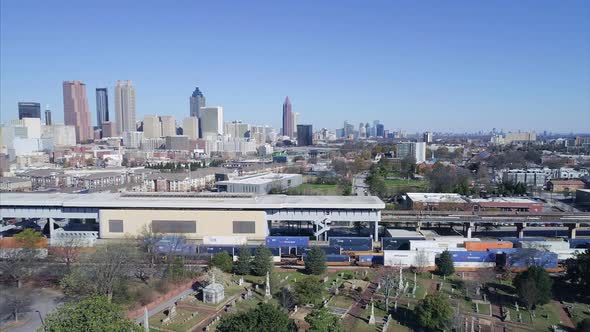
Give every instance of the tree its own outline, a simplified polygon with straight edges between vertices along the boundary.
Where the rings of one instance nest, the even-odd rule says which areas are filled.
[[[590,293],[590,249],[582,253],[577,255],[572,259],[568,259],[566,262],[566,279],[570,281],[574,285],[581,291],[587,294]]]
[[[76,238],[67,238],[60,241],[60,245],[51,248],[51,255],[54,256],[57,261],[62,263],[66,265],[66,273],[71,270],[71,265],[79,259],[81,251],[81,241]]]
[[[451,321],[453,313],[453,310],[447,299],[440,293],[433,294],[429,294],[416,305],[415,311],[417,319],[417,323],[424,328],[431,331],[441,331],[448,330],[448,326]]]
[[[48,314],[45,319],[45,330],[49,332],[84,331],[90,332],[115,331],[135,331],[139,332],[143,330],[134,322],[125,317],[125,311],[118,305],[111,303],[108,298],[101,296],[93,296],[78,302],[68,303],[60,307],[53,312]]]
[[[223,271],[228,273],[231,272],[233,266],[233,262],[232,257],[225,251],[223,251],[216,254],[212,257],[209,265],[212,267],[217,267]]]
[[[294,323],[289,318],[287,314],[280,309],[273,305],[265,303],[261,303],[257,307],[244,312],[222,316],[222,317],[216,329],[220,332],[248,332],[252,331],[269,332],[290,332],[296,330]]]
[[[186,276],[186,272],[183,258],[179,256],[175,256],[173,260],[168,266],[166,270],[166,277],[170,280],[175,282],[183,280]]]
[[[517,291],[518,296],[524,303],[529,310],[533,309],[536,305],[548,303],[551,298],[552,279],[544,268],[537,266],[531,266],[526,270],[516,275],[513,281],[513,284]]]
[[[436,269],[438,273],[444,276],[448,276],[454,273],[455,271],[454,264],[452,258],[452,256],[448,250],[445,250],[440,256],[437,262],[436,263]]]
[[[421,273],[425,272],[431,263],[429,262],[428,255],[425,250],[418,250],[418,252],[416,253],[413,265],[415,272]]]
[[[250,268],[252,256],[251,255],[251,250],[247,247],[244,246],[239,249],[238,258],[234,268],[235,273],[239,275],[246,275],[250,273],[250,272],[251,266]]]
[[[323,287],[319,280],[316,276],[309,276],[299,280],[295,283],[295,287],[294,291],[296,300],[298,304],[303,305],[308,304],[312,304],[316,305],[320,303],[322,296]]]
[[[15,321],[19,321],[19,316],[21,312],[28,311],[30,306],[32,303],[32,298],[31,291],[26,289],[20,288],[15,288],[11,289],[2,289],[2,295],[3,299],[0,303],[0,314],[4,317],[7,313],[13,316]]]
[[[305,317],[305,321],[310,324],[310,328],[306,331],[311,332],[343,332],[344,330],[341,323],[341,320],[336,316],[330,313],[325,307],[317,310],[315,310],[310,314]]]
[[[252,271],[254,275],[261,276],[265,276],[267,272],[271,271],[273,265],[272,260],[272,254],[268,248],[261,246],[256,250],[256,253],[252,261]]]
[[[305,272],[308,274],[321,275],[325,273],[326,269],[326,261],[325,252],[318,247],[314,245],[309,252],[305,261]]]
[[[16,283],[17,288],[20,288],[23,280],[29,277],[34,273],[36,266],[35,262],[38,257],[38,249],[41,245],[41,241],[43,237],[39,231],[28,228],[16,235],[14,237],[16,244],[16,248],[12,247],[4,247],[0,248],[2,252],[2,260],[0,260],[0,270],[1,274],[7,276]]]

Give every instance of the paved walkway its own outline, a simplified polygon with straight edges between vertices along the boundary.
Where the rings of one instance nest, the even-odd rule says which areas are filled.
[[[164,310],[170,307],[173,303],[177,301],[182,297],[190,294],[195,291],[191,288],[188,289],[180,293],[176,296],[162,303],[150,310],[148,310],[148,313],[149,317],[153,316],[159,312]],[[138,324],[143,322],[144,318],[144,315],[142,314],[135,320]]]

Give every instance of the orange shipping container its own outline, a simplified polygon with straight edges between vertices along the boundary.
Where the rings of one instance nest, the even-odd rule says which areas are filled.
[[[465,243],[465,247],[467,251],[485,251],[489,249],[493,249],[500,248],[504,249],[509,248],[513,248],[513,243],[508,241],[502,241],[484,242],[466,241]]]

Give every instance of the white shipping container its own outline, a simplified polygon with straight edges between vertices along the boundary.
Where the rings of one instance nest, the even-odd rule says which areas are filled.
[[[580,248],[576,249],[563,249],[552,251],[557,254],[559,262],[560,261],[566,260],[571,258],[575,258],[575,255],[585,252],[586,249]]]
[[[435,262],[436,252],[426,251],[391,250],[384,250],[384,266],[395,266],[410,267],[414,266],[415,267],[420,264],[416,258],[423,254],[424,260],[422,267],[431,267],[435,266]]]
[[[554,252],[557,250],[564,250],[569,249],[569,242],[563,241],[521,241],[516,244],[516,247],[521,248],[530,248],[550,251]]]
[[[462,245],[465,240],[460,243],[456,241],[448,241],[442,239],[438,240],[410,240],[410,250],[427,249],[446,249],[453,250],[459,247],[458,245],[460,244]]]
[[[243,245],[247,244],[247,239],[246,237],[238,236],[204,236],[203,239],[203,244],[210,245]]]
[[[495,262],[454,262],[454,267],[457,268],[494,268],[496,264]]]

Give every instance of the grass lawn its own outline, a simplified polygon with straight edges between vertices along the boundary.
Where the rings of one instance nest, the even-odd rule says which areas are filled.
[[[572,316],[571,318],[574,323],[577,324],[583,320],[588,318],[589,320],[590,318],[590,306],[586,304],[575,303],[573,309],[571,309]]]
[[[190,331],[192,328],[194,326],[206,317],[206,315],[201,313],[196,314],[194,317],[191,317],[192,311],[187,310],[183,308],[177,308],[177,316],[172,320],[170,324],[164,326],[161,321],[167,316],[162,312],[158,313],[149,318],[150,327],[159,328],[176,331]]]
[[[355,301],[351,298],[350,297],[345,295],[340,294],[333,297],[328,304],[328,306],[336,307],[344,309],[348,309]]]
[[[341,189],[335,184],[312,184],[306,183],[308,184],[303,184],[295,189],[300,190],[302,195],[341,195],[342,193]]]
[[[385,180],[385,185],[388,191],[393,191],[397,192],[401,190],[410,191],[416,191],[420,192],[428,189],[428,182],[423,180]]]

